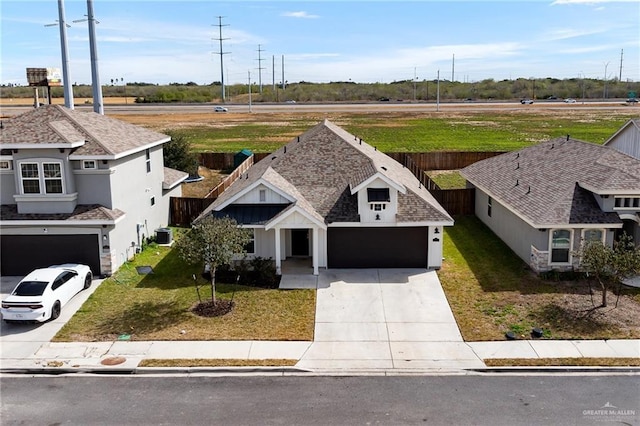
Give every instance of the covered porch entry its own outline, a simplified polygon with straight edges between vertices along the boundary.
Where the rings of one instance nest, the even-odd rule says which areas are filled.
[[[326,226],[322,220],[313,216],[304,210],[294,207],[284,212],[265,226],[266,231],[273,229],[275,233],[275,258],[276,272],[281,275],[283,271],[283,263],[292,260],[287,266],[295,269],[296,273],[301,273],[304,265],[310,262],[310,271],[314,275],[319,275],[319,267],[326,267]]]

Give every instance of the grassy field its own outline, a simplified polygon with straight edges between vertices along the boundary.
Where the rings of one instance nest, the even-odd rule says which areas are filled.
[[[105,280],[80,309],[55,337],[54,341],[111,341],[127,334],[131,340],[313,340],[315,313],[315,290],[269,290],[221,283],[216,286],[218,298],[233,299],[236,304],[232,312],[221,317],[209,318],[200,317],[190,312],[190,308],[198,299],[192,275],[198,276],[198,269],[184,264],[173,250],[152,245],[136,257],[133,262],[123,265],[117,273]],[[209,286],[203,279],[198,278],[203,298],[210,298]],[[135,266],[152,266],[154,274],[139,275]]]
[[[595,143],[603,143],[627,121],[638,116],[626,110],[568,110],[564,111],[534,110],[422,113],[353,114],[335,113],[324,115],[318,113],[282,114],[261,114],[257,115],[233,113],[228,114],[154,115],[122,115],[113,117],[159,131],[168,130],[183,134],[189,138],[195,151],[202,152],[236,152],[245,148],[258,152],[271,152],[326,118],[385,152],[470,151],[503,151],[514,150],[556,137],[570,135],[575,138]]]

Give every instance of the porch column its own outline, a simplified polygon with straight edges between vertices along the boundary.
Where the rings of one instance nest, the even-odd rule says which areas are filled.
[[[281,233],[280,228],[276,227],[275,229],[274,227],[275,237],[275,255],[276,269],[276,273],[280,275],[282,274],[281,267]]]
[[[317,227],[312,227],[312,252],[313,272],[314,276],[319,274],[318,268],[319,260],[319,241],[318,243],[319,238],[318,236],[319,232]]]

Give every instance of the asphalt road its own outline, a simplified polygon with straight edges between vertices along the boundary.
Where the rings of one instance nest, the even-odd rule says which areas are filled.
[[[306,377],[297,376],[187,377],[99,377],[79,376],[57,377],[0,377],[2,393],[1,419],[3,425],[99,424],[104,425],[190,425],[194,424],[237,425],[396,425],[413,424],[440,425],[539,425],[640,424],[640,381],[638,375],[555,375],[428,376]]]
[[[423,103],[401,102],[314,104],[301,103],[291,104],[285,103],[261,104],[254,104],[250,107],[246,104],[225,104],[230,113],[287,113],[338,112],[349,113],[366,112],[370,113],[393,112],[397,113],[406,112],[469,111],[483,111],[487,110],[502,111],[533,110],[628,110],[635,107],[640,111],[639,106],[626,104],[623,100],[577,102],[573,104],[567,104],[561,101],[548,101],[542,100],[530,105],[523,105],[516,101],[510,102],[442,102],[438,104],[434,102]],[[207,113],[213,113],[214,104],[105,104],[105,114],[155,114],[178,113],[188,114]],[[2,116],[12,116],[29,110],[31,106],[13,106],[4,104],[0,107],[0,111]],[[75,109],[91,111],[92,105],[75,105]],[[216,114],[226,114],[222,112]]]

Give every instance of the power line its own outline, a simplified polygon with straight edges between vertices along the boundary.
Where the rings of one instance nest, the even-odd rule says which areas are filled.
[[[219,23],[216,25],[219,29],[219,38],[214,38],[213,40],[219,40],[219,52],[214,52],[220,55],[220,62],[221,84],[221,101],[225,103],[225,93],[224,72],[223,55],[230,53],[231,52],[223,52],[223,40],[228,40],[228,38],[222,38],[222,27],[230,25],[227,24],[223,25],[222,22],[223,16],[218,16]]]

